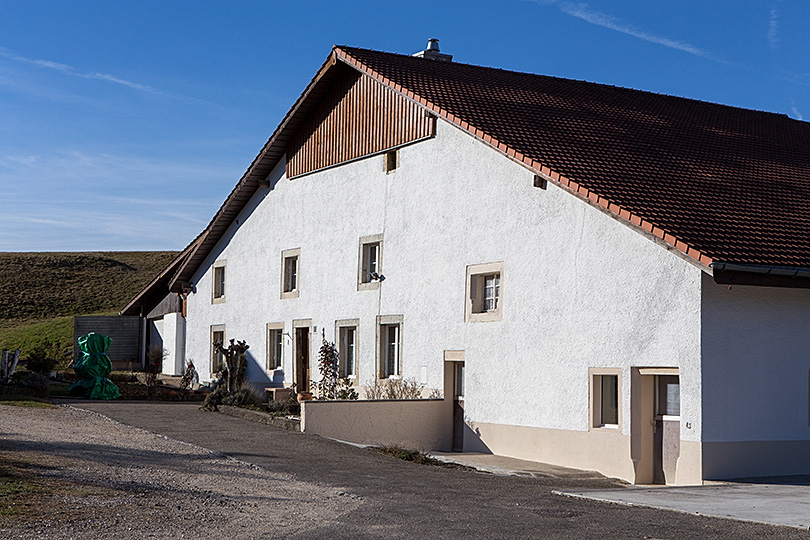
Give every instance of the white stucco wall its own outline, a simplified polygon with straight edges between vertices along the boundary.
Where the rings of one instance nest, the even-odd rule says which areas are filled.
[[[810,428],[808,414],[808,377],[810,363],[810,290],[785,288],[717,285],[708,277],[703,280],[702,335],[703,363],[703,440],[709,442],[810,440]]]
[[[162,319],[163,341],[163,347],[165,354],[162,366],[162,373],[165,375],[182,375],[184,368],[185,330],[185,320],[180,313],[166,313]]]
[[[249,378],[268,383],[274,374],[265,372],[265,323],[283,322],[290,335],[293,319],[311,319],[319,337],[311,346],[315,357],[323,328],[332,341],[336,319],[359,319],[358,347],[360,383],[370,382],[375,372],[375,316],[403,315],[402,354],[404,376],[420,380],[426,372],[428,388],[443,388],[443,350],[466,350],[465,411],[471,421],[585,431],[589,425],[589,367],[622,368],[622,433],[629,433],[630,366],[680,367],[683,421],[693,425],[681,435],[687,440],[698,440],[700,416],[700,270],[654,242],[553,185],[544,190],[533,187],[533,174],[455,128],[439,121],[436,138],[400,149],[400,166],[392,175],[383,173],[383,156],[375,156],[289,181],[285,179],[283,162],[270,176],[272,188],[260,190],[194,278],[195,293],[189,296],[187,354],[206,375],[211,324],[225,324],[227,338],[245,339],[250,345]],[[466,265],[499,261],[503,262],[502,322],[464,323]],[[387,277],[379,290],[357,291],[358,240],[362,236],[383,233],[382,273]],[[280,300],[281,251],[300,247],[300,298]],[[227,260],[226,302],[213,305],[211,263]],[[275,376],[292,378],[292,343],[285,339],[284,372]]]

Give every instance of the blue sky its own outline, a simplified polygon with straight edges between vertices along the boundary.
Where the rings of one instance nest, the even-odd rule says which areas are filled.
[[[207,223],[336,43],[409,54],[424,49],[428,37],[439,37],[442,52],[453,54],[455,61],[597,82],[787,114],[796,119],[810,118],[810,3],[805,0],[652,2],[648,0],[574,2],[551,0],[365,2],[265,1],[224,2],[0,0],[0,205],[0,251],[181,250]]]

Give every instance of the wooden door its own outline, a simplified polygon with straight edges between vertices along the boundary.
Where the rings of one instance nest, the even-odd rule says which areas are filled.
[[[309,327],[295,328],[295,337],[296,341],[295,346],[296,355],[295,362],[295,381],[297,392],[310,392],[310,368],[309,363],[310,351],[309,349],[310,335]]]

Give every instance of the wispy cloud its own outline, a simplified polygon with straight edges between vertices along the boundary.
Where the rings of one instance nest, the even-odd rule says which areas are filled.
[[[645,41],[705,58],[718,62],[726,63],[708,52],[689,43],[672,39],[651,33],[624,22],[611,15],[594,10],[586,3],[551,0],[529,0],[541,5],[555,5],[561,12],[589,23],[625,34]]]
[[[109,74],[98,72],[83,72],[72,66],[62,63],[47,60],[30,58],[16,54],[4,48],[0,48],[0,57],[6,58],[18,62],[36,66],[41,68],[59,72],[70,76],[79,78],[99,80],[125,86],[140,91],[152,93],[160,93],[158,90],[150,86],[131,81]]]
[[[791,102],[791,110],[794,117],[798,120],[803,120],[803,116],[796,106],[794,101],[792,99]]]
[[[770,48],[774,50],[778,48],[779,44],[778,29],[779,31],[779,12],[776,5],[771,8],[770,13],[767,37]]]

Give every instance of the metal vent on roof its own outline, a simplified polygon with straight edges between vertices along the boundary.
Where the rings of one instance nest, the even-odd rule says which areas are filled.
[[[452,55],[444,54],[440,52],[439,45],[439,40],[436,38],[430,38],[426,49],[416,53],[412,56],[433,60],[451,62],[453,57]]]

